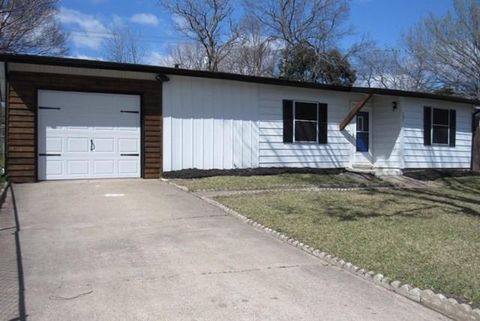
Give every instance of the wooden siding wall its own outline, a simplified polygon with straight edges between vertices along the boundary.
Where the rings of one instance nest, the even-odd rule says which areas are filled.
[[[374,105],[372,109],[372,149],[374,157],[374,166],[378,168],[402,168],[403,135],[402,126],[402,108],[401,99],[394,97],[376,96],[374,99]],[[397,102],[397,109],[393,111],[392,102]]]
[[[37,180],[36,113],[37,109],[36,102],[36,89],[66,90],[75,91],[139,94],[142,96],[143,118],[143,128],[144,152],[144,178],[159,178],[162,172],[162,84],[156,81],[123,79],[86,76],[10,71],[8,77],[9,85],[7,119],[7,154],[6,162],[7,174],[12,182],[33,182]]]
[[[266,85],[261,85],[259,92],[259,167],[301,167],[324,168],[344,168],[349,166],[354,152],[354,141],[353,134],[355,125],[351,122],[344,131],[339,131],[339,125],[348,113],[353,102],[360,100],[365,96],[360,94],[341,93],[337,92]],[[283,128],[282,99],[319,102],[328,104],[328,144],[304,143],[283,143]]]
[[[176,76],[171,76],[170,81],[164,84],[164,100],[163,104],[164,116],[164,170],[169,171],[196,168],[201,169],[225,169],[258,167],[258,141],[257,116],[257,85],[250,83]]]
[[[419,99],[407,98],[403,98],[403,135],[404,142],[403,159],[405,168],[462,168],[466,169],[470,168],[471,162],[472,130],[472,106],[470,105],[443,101]],[[424,146],[423,121],[423,106],[428,106],[440,108],[456,109],[456,146],[454,147],[439,145]]]

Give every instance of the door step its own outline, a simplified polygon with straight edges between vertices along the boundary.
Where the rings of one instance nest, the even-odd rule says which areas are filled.
[[[346,168],[347,171],[366,174],[372,174],[376,176],[398,176],[402,175],[402,171],[400,169],[390,168],[374,168],[373,165],[368,165],[356,164],[358,165],[354,165],[350,168]]]
[[[353,172],[362,173],[375,174],[375,170],[373,166],[372,165],[364,164],[366,165],[360,164],[355,164],[357,165],[353,165],[351,168],[347,168],[347,170]]]

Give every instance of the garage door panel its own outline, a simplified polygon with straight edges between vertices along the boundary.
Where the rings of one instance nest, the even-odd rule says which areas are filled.
[[[119,160],[118,163],[119,173],[120,173],[124,175],[134,175],[139,171],[138,164],[135,160],[130,160],[124,159],[126,160]]]
[[[112,153],[115,151],[114,148],[114,144],[115,138],[111,137],[113,138],[98,138],[94,139],[95,148],[95,152],[98,153],[102,153],[108,152]]]
[[[67,129],[67,130],[71,132],[80,131],[88,131],[89,129],[89,127],[85,126],[69,126],[65,128]]]
[[[65,151],[72,153],[77,153],[81,152],[84,153],[89,152],[89,142],[88,138],[67,138],[67,150]]]
[[[119,152],[122,153],[138,153],[139,151],[138,140],[132,139],[119,139],[118,143],[119,147]]]
[[[61,177],[64,175],[63,166],[63,161],[55,160],[50,160],[46,163],[47,165],[46,171],[53,176],[57,176]]]
[[[51,137],[53,138],[47,138],[46,145],[46,152],[49,153],[62,153],[63,151],[63,139],[61,138]]]
[[[39,167],[38,174],[40,180],[51,179],[125,177],[140,177],[141,168],[140,163],[140,96],[126,95],[39,90],[38,95],[39,106],[57,106],[61,109],[38,109],[38,133]],[[121,153],[139,154],[125,160]],[[59,153],[60,157],[41,156],[49,153]],[[122,113],[121,110],[127,110],[138,111],[138,113]]]
[[[97,175],[113,175],[115,172],[115,162],[112,160],[98,160],[94,161],[94,173]]]
[[[116,127],[94,127],[93,130],[96,131],[103,132],[107,131],[105,132],[110,132],[116,129],[114,128]]]
[[[88,176],[89,174],[89,160],[66,160],[67,170],[67,175],[78,177],[78,176],[83,177]]]

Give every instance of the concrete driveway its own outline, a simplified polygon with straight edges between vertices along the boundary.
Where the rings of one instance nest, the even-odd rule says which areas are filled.
[[[29,320],[236,320],[409,320],[448,320],[442,316],[415,303],[354,276],[256,230],[192,195],[156,180],[105,180],[101,181],[71,181],[16,185],[14,189],[21,227],[20,236],[24,272],[26,312]]]

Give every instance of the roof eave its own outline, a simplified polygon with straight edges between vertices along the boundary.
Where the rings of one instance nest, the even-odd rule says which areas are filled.
[[[419,98],[441,100],[476,105],[480,105],[480,100],[470,99],[462,97],[437,95],[429,93],[405,91],[389,89],[372,88],[362,87],[346,87],[311,83],[274,78],[242,75],[230,73],[193,70],[158,66],[122,63],[58,57],[26,55],[0,54],[0,61],[34,64],[88,68],[129,71],[153,73],[206,78],[238,81],[306,88],[368,94]]]

